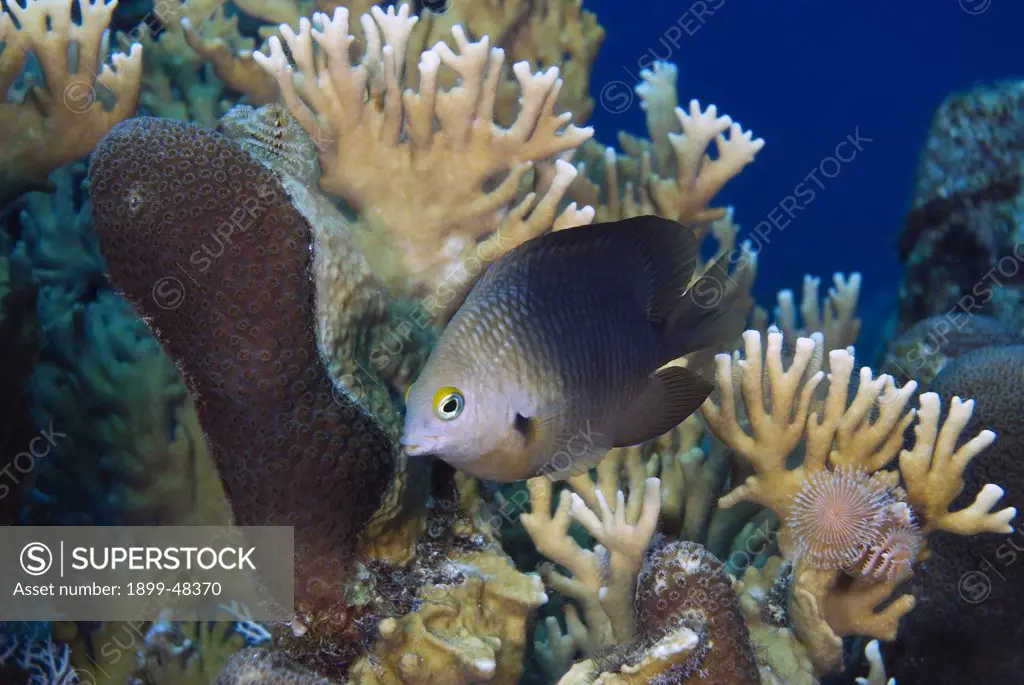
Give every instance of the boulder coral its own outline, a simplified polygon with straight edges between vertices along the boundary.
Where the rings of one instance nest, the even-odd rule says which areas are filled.
[[[1024,609],[1019,588],[1024,578],[1019,557],[1024,541],[1019,523],[1008,536],[988,534],[975,536],[938,535],[928,541],[931,553],[915,580],[914,592],[918,605],[905,620],[895,643],[884,650],[892,674],[901,685],[998,682],[1014,678],[1024,665],[1019,648],[1021,631],[1019,617]],[[1024,506],[1024,463],[1021,459],[1024,404],[1019,388],[1024,379],[1024,345],[983,347],[966,353],[947,364],[929,386],[947,404],[957,395],[976,397],[974,411],[964,430],[969,434],[983,427],[991,428],[1000,436],[975,467],[965,472],[963,492],[956,501],[963,504],[984,491],[987,482],[996,481],[1005,485],[1008,502]]]
[[[558,685],[630,685],[644,683],[659,685],[693,682],[728,685],[757,685],[761,682],[747,628],[731,578],[720,561],[696,543],[673,542],[651,551],[639,576],[635,600],[636,639],[577,663],[560,681]]]
[[[338,402],[316,342],[315,293],[309,277],[312,237],[307,222],[293,206],[278,178],[230,139],[194,124],[138,117],[117,126],[98,146],[90,172],[95,228],[112,280],[148,323],[187,381],[237,522],[241,525],[286,525],[295,526],[299,606],[338,601],[330,592],[341,587],[361,532],[376,510],[394,469],[397,449],[377,419],[358,406]]]
[[[935,113],[924,143],[909,210],[897,244],[904,269],[900,290],[898,333],[924,319],[944,314],[958,329],[978,313],[994,318],[1018,332],[1024,330],[1020,273],[1024,232],[1021,198],[1022,182],[1020,171],[1024,146],[1024,85],[1018,79],[983,85],[949,96]]]

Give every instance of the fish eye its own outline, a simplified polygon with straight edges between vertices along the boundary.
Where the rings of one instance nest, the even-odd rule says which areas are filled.
[[[433,406],[436,416],[444,421],[449,421],[453,420],[459,416],[464,408],[465,402],[464,397],[458,389],[450,386],[445,386],[438,389],[434,396]]]

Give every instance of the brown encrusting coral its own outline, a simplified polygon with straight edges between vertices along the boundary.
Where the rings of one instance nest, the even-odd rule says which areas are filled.
[[[698,682],[711,684],[756,685],[759,679],[747,627],[739,608],[739,602],[733,584],[722,563],[699,544],[684,541],[671,543],[650,553],[639,577],[636,604],[637,622],[641,635],[649,639],[662,636],[681,625],[692,629],[701,640],[701,658],[692,666],[702,672]]]
[[[313,285],[309,277],[311,232],[304,218],[294,209],[278,179],[230,139],[192,124],[140,117],[117,126],[99,145],[90,173],[96,231],[114,283],[139,310],[186,378],[239,525],[290,525],[295,527],[297,576],[296,587],[300,608],[337,602],[360,532],[373,514],[393,472],[396,449],[376,419],[352,404],[339,403],[317,348]]]
[[[396,399],[409,387],[413,375],[421,366],[434,339],[436,326],[425,320],[422,303],[388,295],[358,245],[358,224],[345,216],[315,185],[320,173],[316,145],[282,105],[270,105],[255,109],[243,105],[234,108],[222,118],[219,128],[278,176],[296,209],[304,216],[313,233],[313,256],[312,273],[316,294],[316,323],[319,350],[340,400],[355,403],[376,417],[392,439],[397,440],[402,426]],[[364,549],[373,556],[385,556],[402,563],[409,560],[422,526],[421,517],[412,513],[424,503],[431,464],[430,460],[409,460],[399,451],[395,474],[380,510],[363,535]]]

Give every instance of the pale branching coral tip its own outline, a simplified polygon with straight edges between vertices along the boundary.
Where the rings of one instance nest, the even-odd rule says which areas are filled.
[[[889,501],[888,491],[862,471],[851,467],[820,471],[807,478],[795,496],[790,522],[798,555],[818,568],[844,568],[853,563],[862,553],[864,541],[877,538],[886,519],[886,506]]]

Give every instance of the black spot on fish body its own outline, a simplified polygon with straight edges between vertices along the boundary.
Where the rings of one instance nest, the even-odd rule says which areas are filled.
[[[533,440],[535,436],[535,427],[533,421],[529,418],[517,413],[514,419],[513,424],[514,429],[522,436],[528,446]]]

